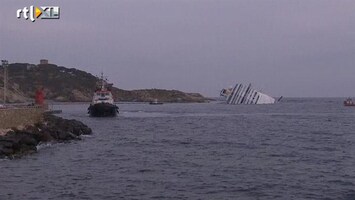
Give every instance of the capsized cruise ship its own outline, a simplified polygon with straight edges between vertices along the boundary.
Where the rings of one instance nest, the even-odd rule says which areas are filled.
[[[227,105],[228,104],[274,104],[275,102],[275,98],[256,90],[252,88],[251,84],[247,85],[240,84],[236,84],[234,88],[230,88],[224,89],[221,90],[220,95],[226,98]]]

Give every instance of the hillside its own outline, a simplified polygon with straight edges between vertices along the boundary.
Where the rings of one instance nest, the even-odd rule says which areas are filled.
[[[46,99],[61,102],[86,102],[91,101],[93,90],[94,92],[98,78],[89,73],[73,68],[67,68],[51,64],[42,64],[36,65],[24,63],[15,63],[9,65],[8,70],[9,77],[8,94],[8,102],[24,102],[31,101],[34,97],[34,93],[38,87],[45,87]],[[113,86],[112,91],[116,101],[143,102],[148,102],[157,99],[163,102],[206,102],[208,99],[197,93],[186,93],[175,90],[152,89],[130,90],[125,90],[114,87]],[[2,68],[1,67],[0,80],[3,80]],[[0,87],[3,87],[3,81],[0,82]],[[0,90],[1,98],[4,90]]]

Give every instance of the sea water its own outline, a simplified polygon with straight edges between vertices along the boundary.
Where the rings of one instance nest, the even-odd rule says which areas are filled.
[[[355,199],[355,108],[342,106],[342,99],[306,98],[308,99],[285,99],[282,103],[271,105],[227,105],[220,102],[196,104],[166,104],[160,105],[138,104],[119,104],[120,114],[115,118],[90,118],[87,113],[87,104],[72,104],[58,105],[55,109],[63,109],[62,117],[80,120],[93,129],[93,136],[83,137],[81,141],[40,146],[38,153],[28,155],[20,159],[10,160],[0,160],[0,199],[119,199],[209,199],[213,200],[230,199]]]

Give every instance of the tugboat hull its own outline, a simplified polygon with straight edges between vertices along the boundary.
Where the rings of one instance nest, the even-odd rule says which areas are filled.
[[[118,107],[115,105],[107,103],[99,103],[97,104],[93,104],[89,106],[88,111],[91,117],[114,117],[117,115],[118,111]]]
[[[350,103],[344,102],[344,106],[355,106],[355,103]]]
[[[355,102],[350,98],[346,99],[344,102],[344,106],[355,106]]]

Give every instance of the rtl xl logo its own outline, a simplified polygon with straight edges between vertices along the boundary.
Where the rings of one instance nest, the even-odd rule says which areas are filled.
[[[17,18],[21,18],[21,14],[26,20],[29,19],[33,22],[38,18],[43,19],[59,19],[60,15],[60,10],[58,6],[39,6],[41,7],[30,6],[29,8],[25,7],[22,9],[18,9],[16,13],[17,14]]]

